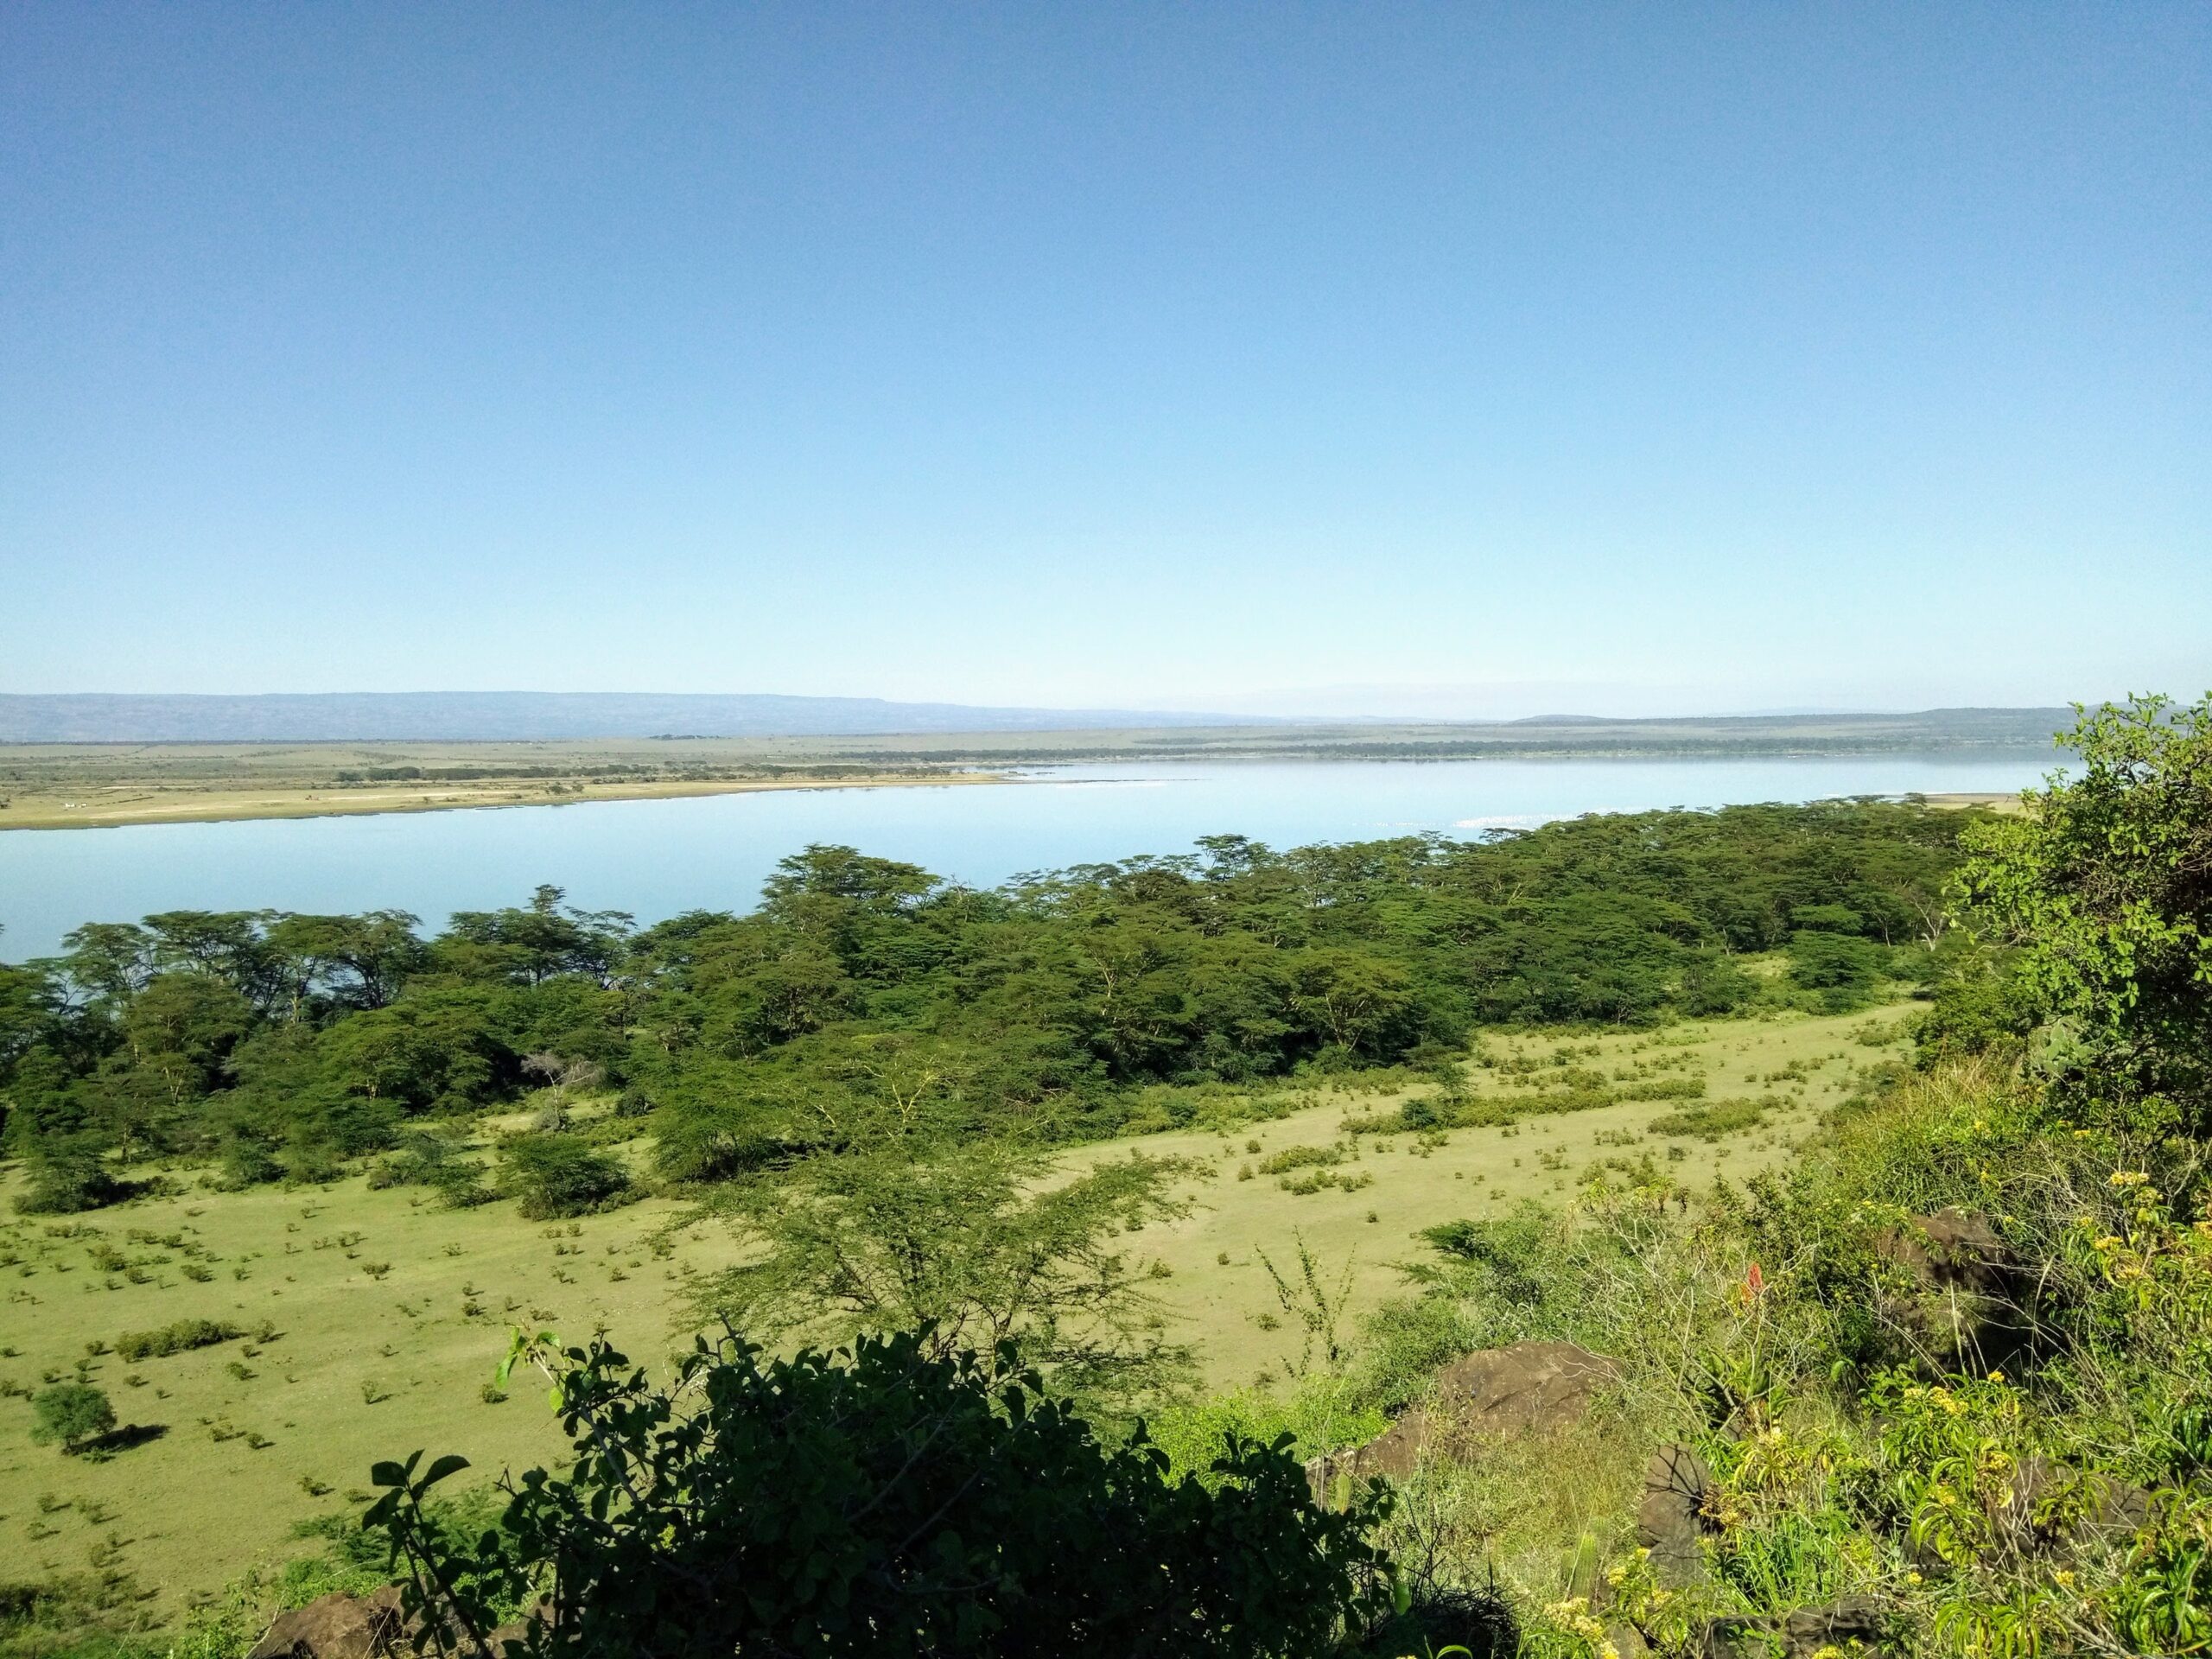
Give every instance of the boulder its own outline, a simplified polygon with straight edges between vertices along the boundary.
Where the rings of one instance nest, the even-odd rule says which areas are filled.
[[[1824,1653],[1860,1653],[1882,1656],[1904,1654],[1893,1634],[1891,1623],[1877,1603],[1863,1598],[1846,1598],[1828,1605],[1801,1609],[1780,1617],[1732,1616],[1707,1620],[1692,1649],[1700,1659],[1813,1659]]]
[[[1571,1343],[1532,1340],[1469,1355],[1439,1371],[1433,1405],[1408,1410],[1382,1434],[1363,1446],[1312,1459],[1306,1466],[1315,1503],[1328,1505],[1352,1487],[1378,1478],[1405,1483],[1441,1440],[1453,1445],[1488,1439],[1554,1433],[1580,1422],[1600,1391],[1621,1381],[1617,1363]]]
[[[1879,1310],[1917,1358],[1931,1362],[1937,1370],[1985,1370],[2002,1364],[2024,1344],[2031,1327],[2024,1308],[2029,1287],[2019,1263],[1984,1214],[1947,1207],[1884,1230],[1874,1239],[1874,1254],[1910,1281],[1910,1291],[1881,1298]]]
[[[1674,1445],[1656,1452],[1647,1466],[1637,1518],[1639,1541],[1649,1550],[1652,1571],[1662,1584],[1677,1588],[1702,1580],[1707,1568],[1700,1541],[1716,1526],[1708,1509],[1717,1484],[1709,1467],[1693,1449]]]
[[[2066,1554],[2124,1544],[2151,1518],[2152,1495],[2144,1488],[2101,1472],[2079,1471],[2038,1454],[2022,1459],[2013,1470],[2004,1500],[1991,1516],[2000,1535],[2015,1549],[2025,1554],[2056,1552]]]
[[[1444,1368],[1438,1376],[1438,1407],[1461,1432],[1482,1437],[1549,1433],[1576,1425],[1585,1417],[1599,1392],[1618,1385],[1623,1377],[1618,1363],[1569,1342],[1527,1341],[1471,1354]]]
[[[390,1649],[400,1632],[403,1618],[399,1591],[387,1586],[362,1598],[334,1592],[298,1609],[277,1616],[247,1659],[378,1659]]]

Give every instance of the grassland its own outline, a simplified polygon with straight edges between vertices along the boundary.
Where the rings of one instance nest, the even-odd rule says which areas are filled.
[[[370,1190],[361,1179],[289,1191],[213,1192],[181,1175],[175,1189],[73,1220],[12,1218],[0,1227],[0,1376],[18,1396],[0,1402],[0,1534],[17,1578],[104,1565],[130,1572],[166,1618],[250,1567],[302,1551],[298,1525],[352,1507],[371,1460],[423,1447],[461,1452],[484,1473],[551,1457],[563,1442],[532,1389],[495,1402],[485,1395],[511,1323],[553,1327],[573,1338],[603,1326],[638,1359],[654,1360],[682,1344],[690,1282],[735,1258],[736,1243],[718,1229],[674,1228],[681,1206],[662,1198],[574,1223],[531,1224],[505,1204],[453,1211],[409,1189]],[[1293,1353],[1261,1255],[1287,1263],[1302,1236],[1332,1278],[1349,1269],[1353,1315],[1373,1310],[1398,1287],[1390,1263],[1414,1255],[1421,1227],[1565,1194],[1592,1160],[1650,1154],[1693,1186],[1777,1165],[1864,1067],[1896,1055],[1900,1020],[1895,1009],[1847,1016],[1717,1022],[1607,1036],[1490,1037],[1467,1081],[1476,1100],[1531,1100],[1531,1084],[1576,1068],[1631,1089],[1638,1080],[1704,1078],[1706,1101],[1767,1101],[1756,1122],[1707,1139],[1655,1128],[1693,1101],[1649,1098],[1438,1135],[1344,1134],[1345,1121],[1388,1111],[1402,1096],[1332,1089],[1257,1103],[1268,1116],[1080,1150],[1070,1166],[1142,1150],[1190,1157],[1207,1166],[1192,1216],[1127,1241],[1158,1265],[1154,1287],[1178,1336],[1195,1344],[1209,1386],[1243,1383]],[[23,1392],[81,1374],[111,1395],[121,1421],[158,1433],[101,1461],[31,1444]],[[111,1351],[119,1338],[187,1318],[229,1323],[245,1335],[168,1357],[125,1363]],[[1295,1147],[1338,1147],[1342,1162],[1310,1166],[1347,1179],[1299,1193],[1299,1173],[1262,1173],[1265,1159]]]

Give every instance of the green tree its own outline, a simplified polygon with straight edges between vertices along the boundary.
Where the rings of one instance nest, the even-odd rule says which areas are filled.
[[[2088,712],[2063,741],[2079,755],[2078,769],[2024,797],[2024,813],[1977,825],[1959,887],[1972,918],[1999,944],[2017,948],[2014,970],[2044,1015],[2059,1027],[2050,1056],[2089,1109],[2149,1126],[2182,1122],[2201,1130],[2212,1126],[2212,694],[2186,708],[2152,696]]]
[[[1174,1186],[1192,1172],[1179,1161],[1133,1156],[1107,1160],[1074,1179],[1058,1179],[1042,1156],[989,1140],[931,1147],[921,1136],[893,1135],[855,1152],[808,1160],[784,1176],[743,1189],[714,1207],[734,1217],[759,1255],[714,1283],[699,1299],[705,1311],[779,1338],[833,1343],[862,1332],[918,1330],[925,1351],[940,1359],[961,1351],[1018,1354],[1022,1365],[1041,1368],[1061,1391],[1122,1404],[1173,1385],[1187,1364],[1187,1352],[1166,1342],[1155,1300],[1145,1292],[1141,1263],[1117,1239],[1125,1229],[1188,1213]]]
[[[774,1359],[736,1338],[700,1344],[663,1390],[602,1344],[560,1352],[544,1340],[526,1350],[546,1368],[576,1455],[567,1473],[524,1472],[499,1529],[462,1546],[424,1516],[425,1495],[466,1460],[379,1464],[372,1477],[385,1491],[365,1520],[388,1540],[391,1562],[479,1654],[499,1605],[543,1589],[550,1603],[524,1639],[532,1659],[620,1653],[681,1659],[804,1653],[825,1659],[1008,1659],[1084,1654],[1149,1659],[1265,1659],[1320,1654],[1387,1609],[1387,1564],[1364,1535],[1382,1513],[1378,1498],[1336,1514],[1310,1503],[1304,1471],[1286,1449],[1234,1440],[1205,1481],[1168,1479],[1166,1458],[1141,1433],[1110,1448],[1033,1376],[966,1352],[936,1357],[912,1334]]]
[[[103,1390],[88,1384],[64,1382],[44,1389],[32,1397],[34,1424],[31,1433],[34,1440],[43,1445],[59,1442],[66,1452],[76,1452],[85,1443],[112,1432],[118,1421],[111,1402]]]

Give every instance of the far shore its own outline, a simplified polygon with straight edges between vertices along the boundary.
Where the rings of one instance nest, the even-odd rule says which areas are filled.
[[[386,787],[205,789],[116,785],[58,792],[16,793],[0,807],[0,831],[79,829],[161,823],[207,823],[569,804],[588,802],[674,798],[779,791],[957,786],[1013,783],[1020,780],[1002,772],[919,771],[828,778],[799,776],[711,779],[649,779],[530,786],[508,780]]]

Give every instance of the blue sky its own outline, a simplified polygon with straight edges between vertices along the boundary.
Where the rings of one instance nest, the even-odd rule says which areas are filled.
[[[0,690],[279,690],[477,688],[791,691],[1027,702],[1452,714],[2019,702],[2212,685],[2212,7],[2131,6],[124,6],[55,3],[0,11]]]

